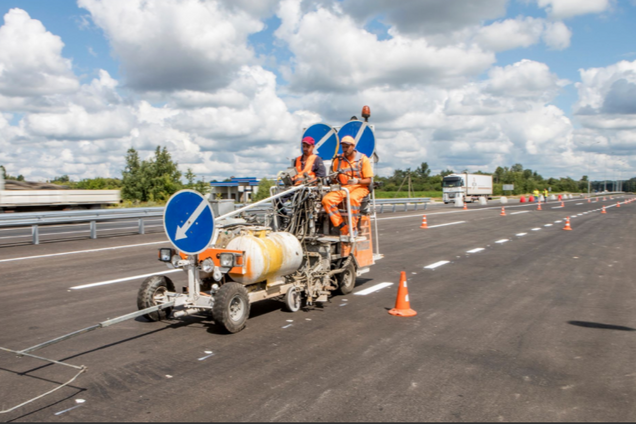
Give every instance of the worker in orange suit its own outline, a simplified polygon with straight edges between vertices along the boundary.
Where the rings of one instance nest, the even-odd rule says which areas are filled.
[[[352,211],[352,219],[351,226],[354,230],[351,234],[355,236],[355,231],[360,215],[360,208],[362,199],[369,194],[369,186],[371,183],[373,174],[371,165],[368,157],[355,149],[355,140],[350,136],[344,136],[340,142],[342,148],[343,154],[337,156],[333,161],[331,170],[340,172],[335,177],[341,185],[349,191]],[[322,204],[332,223],[335,227],[340,229],[341,234],[345,235],[349,234],[349,229],[340,213],[337,205],[347,198],[344,190],[330,192],[323,197]]]

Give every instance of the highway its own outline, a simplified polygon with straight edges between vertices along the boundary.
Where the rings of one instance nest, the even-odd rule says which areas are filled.
[[[0,421],[92,422],[99,421],[632,421],[636,420],[636,287],[632,281],[636,270],[636,224],[634,195],[589,203],[581,198],[547,203],[540,212],[535,204],[508,204],[505,217],[498,202],[463,210],[447,205],[430,206],[426,212],[429,229],[421,229],[422,210],[378,215],[381,253],[386,256],[359,278],[353,294],[333,297],[328,304],[294,313],[283,312],[281,302],[265,301],[253,304],[246,330],[233,335],[224,334],[209,320],[197,317],[151,323],[140,318],[95,331],[38,351],[38,355],[89,367],[76,381],[47,397],[0,417]],[[4,233],[0,256],[1,347],[19,350],[111,318],[136,310],[136,295],[144,276],[170,272],[157,258],[157,248],[169,246],[159,220],[157,230],[142,235],[131,233],[90,239],[69,234],[69,240],[33,245],[14,239],[19,233]],[[0,351],[0,409],[8,408],[47,391],[73,377],[71,369]],[[400,271],[407,273],[410,305],[419,315],[409,318],[393,317],[386,312],[394,306]],[[169,274],[177,286],[186,284],[185,272]],[[565,218],[570,216],[572,231],[564,231]]]

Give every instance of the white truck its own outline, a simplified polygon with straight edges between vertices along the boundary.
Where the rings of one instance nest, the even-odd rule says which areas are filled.
[[[7,180],[0,174],[0,213],[7,212],[45,211],[50,210],[75,209],[101,208],[107,205],[120,203],[120,190],[71,190],[54,184]]]
[[[443,193],[443,199],[444,203],[454,202],[456,197],[461,196],[467,202],[473,202],[482,197],[490,200],[493,193],[493,184],[491,175],[460,173],[454,173],[443,177],[442,185]]]

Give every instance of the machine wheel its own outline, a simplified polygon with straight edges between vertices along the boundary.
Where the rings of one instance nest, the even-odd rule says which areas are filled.
[[[213,309],[213,316],[216,323],[224,327],[230,333],[236,333],[240,331],[245,327],[250,311],[250,304],[247,290],[243,285],[235,282],[229,282],[222,285],[215,297]]]
[[[356,271],[355,265],[352,261],[346,268],[343,272],[337,275],[337,279],[339,284],[337,292],[342,295],[346,295],[352,292],[355,286],[357,276]]]
[[[137,301],[138,310],[145,309],[160,304],[164,295],[168,292],[175,292],[175,287],[171,280],[164,276],[156,275],[146,278],[143,282],[138,292]],[[150,321],[159,321],[169,316],[171,312],[172,308],[167,308],[162,310],[157,311],[144,315],[143,316]]]
[[[284,298],[285,310],[289,312],[296,312],[301,309],[302,303],[302,299],[301,294],[296,287],[292,286],[288,290]]]

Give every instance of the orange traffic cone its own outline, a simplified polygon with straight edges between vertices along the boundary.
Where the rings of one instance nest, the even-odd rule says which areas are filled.
[[[589,197],[588,196],[587,202],[590,203],[591,201]]]
[[[603,204],[602,211],[601,213],[603,214],[606,214],[605,206]]]
[[[425,229],[427,229],[428,228],[427,223],[426,215],[423,215],[421,227],[420,225],[420,228]]]
[[[390,315],[408,317],[417,315],[417,312],[410,308],[410,304],[407,285],[406,274],[403,270],[400,276],[400,280],[395,307],[388,311]]]
[[[564,207],[564,203],[565,202],[561,201],[561,207]]]
[[[570,225],[570,219],[568,216],[566,219],[565,228],[564,226],[563,230],[572,230],[571,226]]]
[[[538,203],[537,211],[541,211],[542,210],[541,206],[541,202]]]
[[[501,211],[500,216],[506,216],[505,209],[506,208],[502,206],[502,210]]]
[[[617,207],[616,205],[617,208],[620,207],[620,202],[617,202]]]
[[[603,197],[603,201],[606,201],[606,197]]]
[[[463,210],[467,210],[468,209],[467,206],[466,202],[464,202]]]

